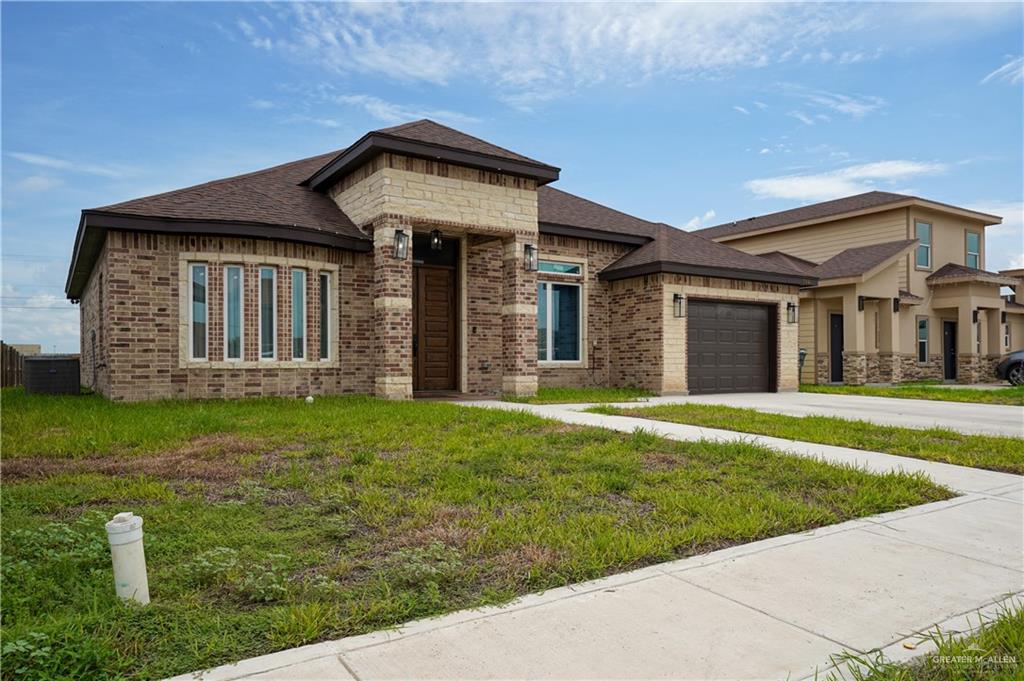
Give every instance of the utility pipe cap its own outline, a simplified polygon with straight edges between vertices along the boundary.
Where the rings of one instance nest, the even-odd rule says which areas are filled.
[[[123,512],[115,515],[105,526],[110,544],[114,545],[119,544],[125,544],[141,540],[143,535],[142,530],[143,520],[140,516],[136,516],[131,512]]]

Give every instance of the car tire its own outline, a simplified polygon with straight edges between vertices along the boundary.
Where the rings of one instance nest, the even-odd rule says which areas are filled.
[[[1024,362],[1021,362],[1009,367],[1006,374],[1008,380],[1012,385],[1017,386],[1024,385]]]

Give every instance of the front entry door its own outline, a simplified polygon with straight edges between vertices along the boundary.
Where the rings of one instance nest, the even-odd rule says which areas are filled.
[[[957,322],[943,321],[943,343],[944,377],[947,380],[955,380],[957,376]]]
[[[413,314],[413,356],[414,362],[413,391],[456,391],[456,323],[455,268],[446,266],[418,265],[414,267]]]
[[[843,323],[843,314],[830,314],[829,318],[830,322],[829,330],[830,348],[830,382],[841,383],[843,379],[844,324]]]

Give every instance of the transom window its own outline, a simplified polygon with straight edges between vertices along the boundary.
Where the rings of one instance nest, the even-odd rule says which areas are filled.
[[[548,282],[538,282],[538,360],[544,362],[575,362],[581,359],[582,324],[581,303],[581,286],[577,284],[567,284]]]
[[[916,267],[926,269],[931,268],[932,258],[932,224],[925,222],[917,221],[915,224],[915,234],[919,242],[916,252]]]
[[[547,261],[539,260],[538,271],[540,272],[576,276],[582,275],[582,265],[575,263],[568,263],[552,261]]]
[[[980,234],[973,232],[966,232],[966,265],[976,269],[980,269]]]
[[[224,328],[225,358],[230,361],[241,360],[243,351],[243,316],[244,312],[243,269],[242,265],[229,265],[224,267]]]
[[[207,321],[207,279],[208,269],[206,264],[193,263],[189,265],[190,297],[190,359],[207,359],[208,326]]]
[[[306,343],[306,271],[299,269],[292,269],[292,359],[301,360],[305,359]]]
[[[928,362],[928,319],[920,318],[917,322],[917,337],[918,359],[919,364]]]
[[[259,315],[260,350],[260,358],[266,360],[276,358],[276,267],[261,267],[259,271],[260,275],[259,284],[259,299],[258,303]]]

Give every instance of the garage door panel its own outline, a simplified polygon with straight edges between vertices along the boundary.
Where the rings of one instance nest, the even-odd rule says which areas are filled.
[[[772,370],[775,365],[774,328],[774,308],[760,305],[714,301],[690,300],[687,306],[688,330],[687,348],[688,364],[688,386],[691,394],[732,392],[752,392],[772,390]]]

